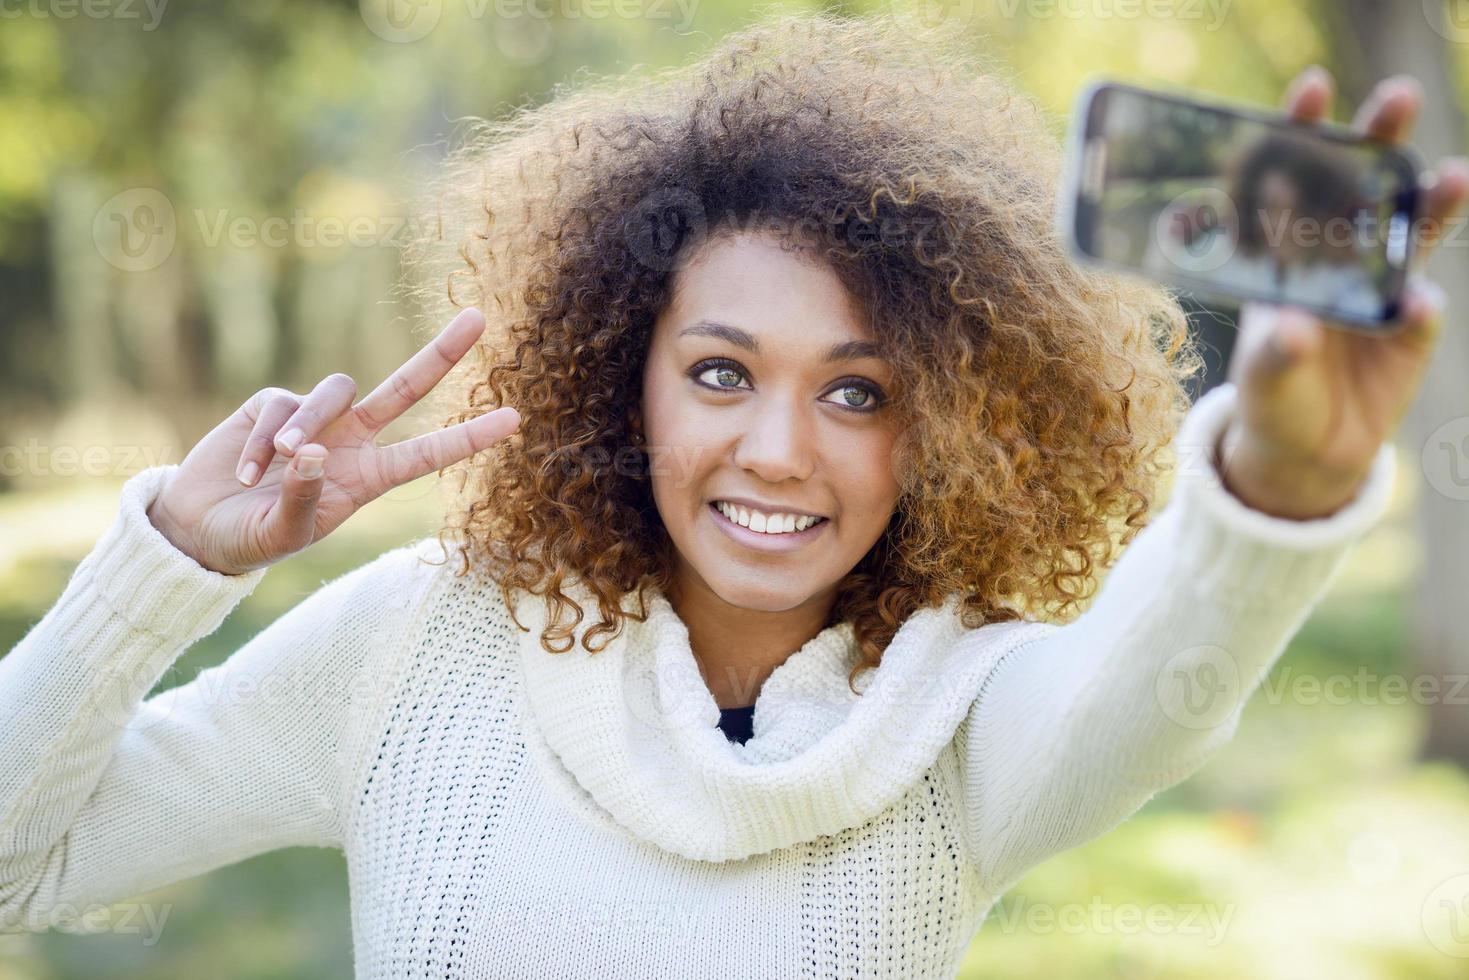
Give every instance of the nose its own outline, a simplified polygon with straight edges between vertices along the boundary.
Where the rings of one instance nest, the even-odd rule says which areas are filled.
[[[746,429],[737,442],[734,458],[736,465],[760,478],[763,482],[774,484],[790,479],[806,480],[813,475],[815,465],[814,420],[787,399],[766,398],[761,405],[752,408]]]

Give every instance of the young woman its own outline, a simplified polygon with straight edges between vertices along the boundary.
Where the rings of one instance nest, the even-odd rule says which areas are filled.
[[[78,568],[55,606],[0,663],[0,914],[11,928],[41,928],[58,905],[121,899],[277,847],[320,844],[347,853],[357,973],[365,977],[950,977],[994,901],[1034,863],[1110,829],[1230,740],[1246,698],[1325,589],[1343,554],[1382,514],[1394,477],[1390,436],[1413,395],[1442,316],[1432,289],[1416,280],[1401,330],[1381,340],[1336,330],[1289,310],[1247,309],[1230,379],[1189,408],[1184,385],[1197,368],[1181,310],[1163,290],[1073,268],[1050,232],[1058,150],[1039,113],[963,55],[883,21],[792,15],[735,34],[690,69],[573,92],[480,133],[451,158],[438,194],[459,266],[448,281],[459,312],[430,345],[359,402],[352,379],[335,373],[307,393],[260,391],[175,465],[145,470],[127,481],[116,522]],[[443,530],[333,580],[195,681],[142,702],[163,671],[257,585],[271,564],[317,541],[386,489],[446,468],[460,485]],[[1386,140],[1405,139],[1419,106],[1415,87],[1399,78],[1377,88],[1358,124]],[[451,401],[443,430],[381,448],[373,435],[433,389]],[[1462,203],[1469,177],[1456,159],[1432,177],[1430,228]],[[1316,70],[1296,80],[1288,108],[1307,122],[1328,114],[1330,79]],[[1175,464],[1169,504],[1143,525]]]

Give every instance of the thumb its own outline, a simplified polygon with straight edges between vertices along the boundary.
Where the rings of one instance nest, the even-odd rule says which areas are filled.
[[[270,540],[281,542],[291,551],[299,550],[311,544],[314,538],[316,510],[324,482],[323,471],[327,450],[319,444],[310,443],[300,446],[283,473],[280,498],[267,519],[267,535]]]
[[[1325,328],[1317,317],[1304,310],[1291,307],[1278,307],[1262,318],[1264,330],[1258,355],[1251,359],[1250,369],[1256,383],[1267,387],[1284,381],[1291,373],[1292,369],[1316,356],[1323,345]]]

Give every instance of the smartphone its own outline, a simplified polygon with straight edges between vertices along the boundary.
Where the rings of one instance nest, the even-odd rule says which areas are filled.
[[[1395,329],[1418,226],[1420,157],[1411,150],[1371,140],[1337,124],[1307,125],[1279,115],[1101,79],[1088,83],[1077,100],[1071,124],[1057,211],[1058,229],[1073,258],[1113,270],[1139,274],[1182,291],[1230,301],[1255,300],[1306,307],[1345,329],[1384,333]]]

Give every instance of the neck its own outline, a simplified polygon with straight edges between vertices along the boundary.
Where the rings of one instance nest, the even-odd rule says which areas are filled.
[[[824,592],[788,610],[774,611],[749,609],[728,603],[701,581],[685,581],[695,576],[678,576],[669,590],[668,602],[688,629],[691,648],[702,676],[720,709],[752,705],[766,679],[792,654],[823,630],[835,599],[834,591]]]

